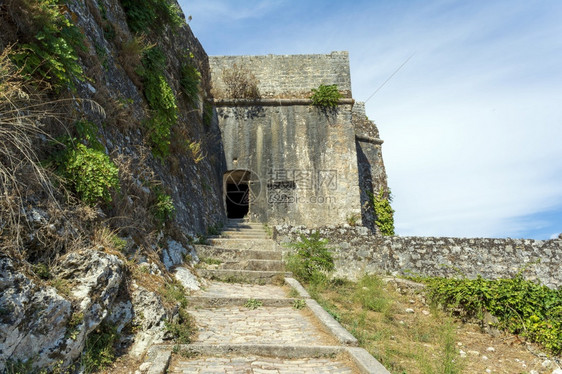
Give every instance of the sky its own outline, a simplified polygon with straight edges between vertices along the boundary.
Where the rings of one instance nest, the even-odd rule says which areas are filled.
[[[448,0],[350,0],[179,0],[184,13],[192,18],[189,24],[209,55],[310,54],[346,50],[350,57],[353,98],[363,102],[379,89],[366,103],[367,116],[376,123],[384,142],[382,149],[395,209],[395,226],[398,235],[478,237],[500,237],[550,239],[562,232],[562,21],[562,1],[556,0],[485,0],[458,1]]]

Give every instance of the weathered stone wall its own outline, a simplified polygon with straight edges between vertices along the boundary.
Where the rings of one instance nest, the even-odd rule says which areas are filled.
[[[562,239],[548,240],[475,238],[421,237],[386,237],[371,234],[366,227],[326,227],[319,229],[321,236],[330,240],[330,246],[334,253],[336,261],[336,275],[354,279],[366,273],[383,273],[397,275],[453,276],[463,274],[470,278],[480,275],[485,278],[492,279],[513,277],[524,268],[523,275],[528,279],[537,280],[550,287],[560,287],[562,283],[562,274],[559,267],[562,262]],[[309,229],[302,227],[276,226],[274,236],[278,243],[285,243],[297,239],[300,233],[311,233]]]
[[[0,252],[0,372],[5,372],[7,362],[26,361],[36,369],[58,370],[55,365],[62,361],[61,373],[79,358],[89,336],[105,321],[116,327],[122,348],[129,347],[131,355],[142,356],[150,344],[160,342],[167,333],[164,322],[174,320],[178,308],[162,299],[159,288],[174,276],[188,288],[189,269],[178,267],[189,250],[188,241],[225,219],[222,195],[222,175],[226,166],[217,121],[203,121],[203,100],[210,95],[210,76],[207,55],[186,23],[175,31],[165,25],[160,33],[148,33],[141,38],[130,32],[121,3],[116,0],[74,0],[65,2],[64,11],[84,36],[85,50],[78,50],[78,60],[88,80],[75,81],[75,89],[62,94],[63,99],[40,107],[46,113],[60,114],[52,126],[46,114],[44,127],[33,133],[38,158],[47,161],[55,150],[50,141],[63,133],[73,136],[77,120],[88,120],[105,152],[119,168],[120,190],[109,204],[101,204],[94,209],[79,204],[72,198],[51,193],[36,186],[23,193],[21,209],[3,209],[17,225],[22,240],[13,240],[2,219],[3,236]],[[141,76],[137,73],[140,63],[140,48],[157,45],[166,57],[165,77],[175,97],[178,119],[171,129],[170,156],[161,161],[151,154],[150,129],[146,124],[151,112],[148,107]],[[22,6],[22,1],[0,2],[0,49],[23,40],[14,32],[28,33],[23,27],[15,27],[12,34],[6,30],[18,23],[15,17]],[[181,68],[184,63],[193,64],[202,75],[197,104],[183,94],[180,86]],[[171,195],[175,214],[164,227],[155,217],[159,194]],[[196,157],[185,144],[201,145],[201,157]],[[65,107],[65,98],[77,100]],[[44,272],[41,280],[36,265]]]
[[[217,117],[223,141],[227,170],[251,170],[255,180],[250,183],[252,192],[249,215],[251,219],[271,224],[288,223],[315,226],[346,223],[347,217],[354,215],[360,216],[360,199],[354,126],[352,122],[352,104],[348,52],[334,52],[326,55],[256,56],[217,56],[209,58],[213,91],[217,108]],[[260,98],[253,100],[233,100],[227,97],[223,72],[236,66],[257,77]],[[311,106],[310,100],[304,99],[321,84],[335,84],[348,98],[341,101],[336,110],[324,110]]]
[[[347,97],[351,97],[351,84],[348,52],[333,52],[329,54],[285,55],[243,56],[210,56],[209,61],[212,77],[213,92],[215,96],[224,98],[225,86],[222,72],[226,69],[231,69],[235,64],[252,72],[258,80],[258,88],[262,97],[309,97],[311,88],[316,88],[322,84],[336,84],[339,90],[344,93]]]
[[[377,194],[381,189],[388,191],[387,177],[382,154],[382,141],[379,136],[379,131],[375,124],[367,118],[365,111],[365,103],[356,101],[352,111],[352,121],[355,128],[356,136],[356,143],[359,183],[361,207],[361,217],[363,225],[373,231],[377,230],[375,213],[371,199],[371,194]]]
[[[285,106],[223,107],[217,108],[228,170],[244,169],[253,171],[261,182],[250,205],[250,218],[271,224],[295,223],[313,226],[345,223],[347,215],[360,212],[356,152],[354,145],[355,134],[351,122],[351,105],[340,105],[337,113],[327,114],[317,108],[306,105]]]
[[[166,79],[173,91],[178,107],[178,119],[176,127],[187,133],[190,142],[200,142],[205,157],[197,163],[189,152],[176,150],[172,141],[172,156],[162,161],[152,156],[147,143],[148,129],[143,124],[150,114],[146,106],[142,86],[133,80],[120,58],[123,47],[135,37],[128,29],[125,13],[119,2],[112,0],[99,0],[99,7],[91,6],[90,2],[76,1],[69,2],[69,8],[76,17],[76,24],[83,30],[88,48],[89,58],[83,60],[85,73],[93,78],[92,83],[78,85],[78,97],[95,100],[103,106],[108,116],[123,115],[123,125],[118,129],[106,126],[99,126],[100,138],[106,147],[107,153],[133,165],[130,171],[135,182],[140,185],[147,184],[143,177],[152,172],[156,180],[161,180],[163,190],[172,197],[175,208],[174,221],[186,236],[196,237],[197,233],[205,233],[208,227],[225,220],[222,193],[222,177],[224,162],[219,130],[216,121],[207,126],[203,124],[202,116],[203,100],[210,95],[210,72],[207,54],[187,24],[175,31],[167,29],[163,36],[147,35],[147,42],[156,44],[166,55],[167,68],[165,72]],[[194,107],[181,92],[180,81],[180,70],[187,50],[194,56],[190,60],[201,74],[199,102]],[[114,40],[106,40],[98,11],[103,8],[106,19],[117,32]],[[111,102],[130,101],[131,112],[126,116],[109,109]],[[107,120],[91,112],[88,119],[99,125]],[[136,200],[132,199],[129,209],[135,209]],[[132,225],[124,219],[121,226]],[[101,70],[99,63],[104,62]],[[138,162],[143,168],[137,167]]]

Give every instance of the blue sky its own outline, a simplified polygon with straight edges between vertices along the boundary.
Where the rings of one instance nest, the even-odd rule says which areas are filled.
[[[348,1],[284,0],[179,0],[184,12],[193,18],[190,25],[209,55],[327,53],[337,50],[348,50],[350,55],[353,97],[363,102],[411,55],[411,60],[366,104],[367,115],[378,125],[383,141],[383,154],[394,199],[396,227],[398,235],[421,235],[475,237],[506,237],[548,239],[562,231],[562,21],[562,0],[533,1],[363,0]]]

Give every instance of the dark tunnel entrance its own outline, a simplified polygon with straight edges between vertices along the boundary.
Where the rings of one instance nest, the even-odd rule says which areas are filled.
[[[249,184],[251,180],[252,173],[247,170],[235,170],[225,173],[224,178],[224,185],[226,209],[228,218],[243,218],[248,214],[250,206],[250,191]]]

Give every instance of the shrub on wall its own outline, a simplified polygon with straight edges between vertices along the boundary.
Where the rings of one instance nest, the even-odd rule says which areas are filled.
[[[41,82],[47,84],[57,92],[67,87],[74,87],[74,79],[85,80],[76,52],[77,49],[86,50],[83,40],[83,36],[79,29],[64,14],[63,9],[68,9],[60,5],[60,0],[39,0],[37,1],[23,1],[20,5],[23,9],[23,13],[32,15],[31,25],[39,29],[31,42],[22,44],[11,56],[13,62],[20,67],[24,76],[37,78]]]
[[[151,110],[150,118],[146,122],[149,134],[148,135],[153,154],[160,159],[166,158],[170,152],[170,147],[171,127],[177,122],[178,114],[178,110],[175,96],[164,75],[164,71],[166,66],[166,57],[160,48],[156,47],[152,47],[144,52],[142,60],[142,67],[137,70],[138,74],[142,77],[144,86],[144,94]]]
[[[333,84],[334,85],[321,85],[316,89],[311,90],[312,94],[311,97],[312,105],[322,108],[326,109],[331,108],[335,108],[342,97],[342,95],[339,91],[337,85]]]
[[[226,87],[226,97],[240,99],[258,99],[260,95],[258,87],[259,82],[253,73],[247,69],[236,64],[235,63],[232,68],[224,69],[222,73],[222,77]]]
[[[132,32],[139,33],[148,33],[152,31],[160,33],[164,30],[165,25],[170,25],[174,29],[182,26],[184,22],[181,16],[181,12],[177,5],[170,0],[147,0],[143,1],[133,0],[121,0],[121,4],[126,14],[128,25]]]
[[[58,172],[65,180],[67,184],[79,197],[83,201],[88,204],[93,205],[99,202],[104,202],[106,203],[111,201],[111,191],[119,189],[118,169],[115,165],[104,152],[85,146],[84,144],[68,141],[66,149],[59,154],[54,160],[58,167]]]
[[[152,189],[152,191],[155,195],[155,200],[151,207],[151,211],[153,216],[157,222],[161,225],[170,220],[174,217],[175,211],[175,207],[171,196],[162,191],[161,187],[157,186]]]
[[[395,235],[394,226],[394,216],[393,218],[394,211],[390,205],[391,199],[391,195],[390,191],[385,192],[383,188],[381,188],[378,194],[369,193],[373,206],[376,218],[375,222],[380,230],[381,234],[387,236],[391,236]]]
[[[193,107],[197,106],[199,90],[199,84],[201,79],[201,75],[199,71],[189,62],[185,62],[181,67],[180,74],[180,85],[182,93],[184,94],[187,100]]]

